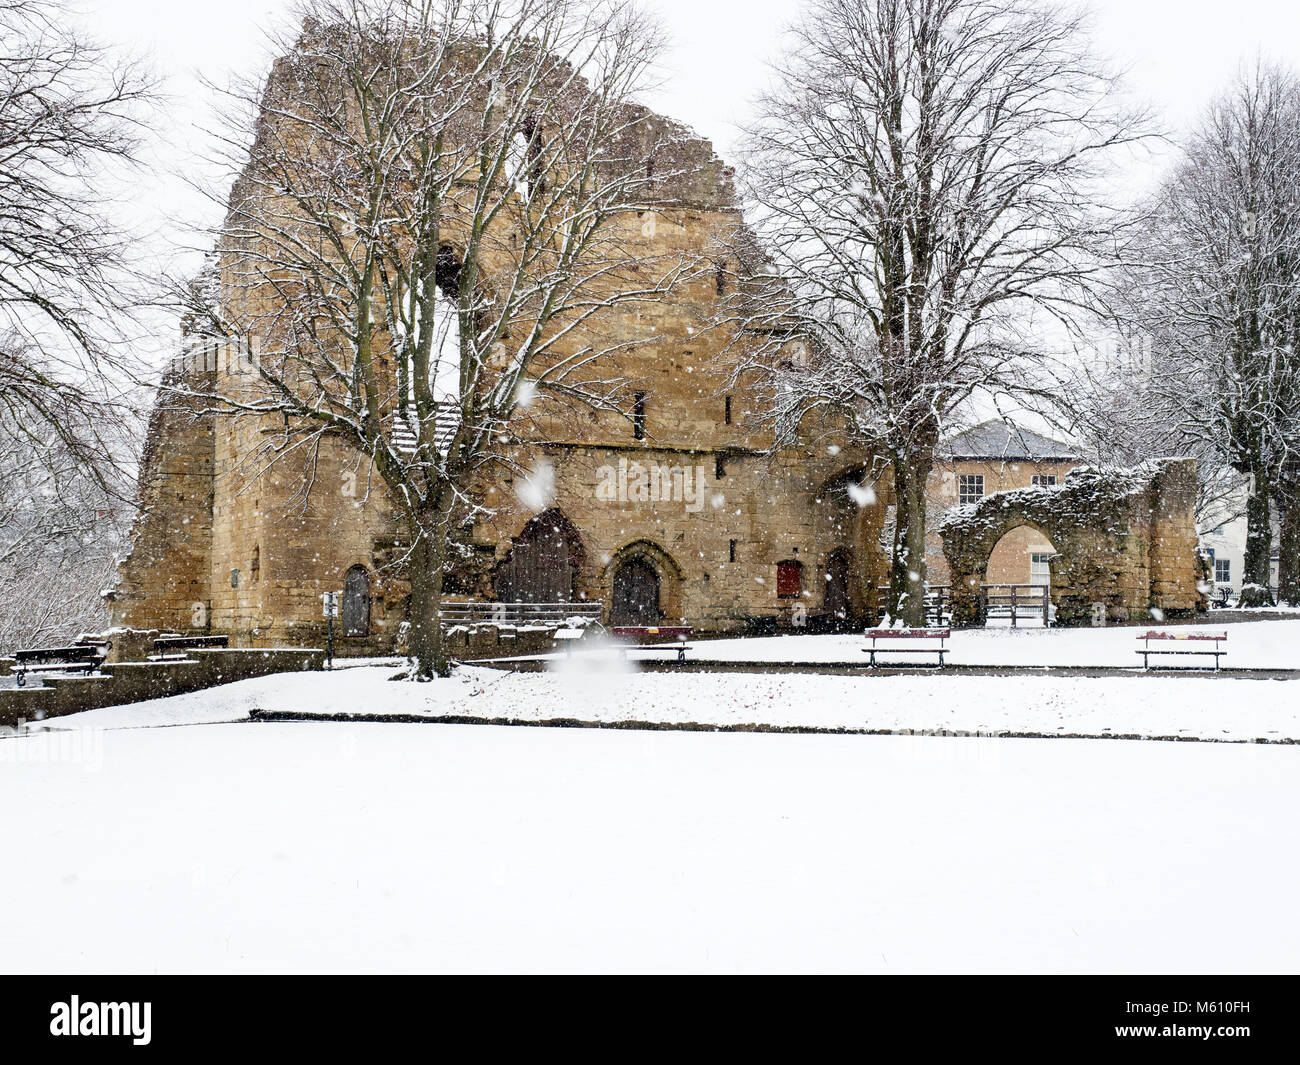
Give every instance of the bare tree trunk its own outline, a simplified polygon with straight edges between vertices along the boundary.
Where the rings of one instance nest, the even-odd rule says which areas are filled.
[[[933,463],[932,450],[926,449],[919,453],[897,453],[893,457],[896,509],[888,608],[890,616],[912,627],[923,627],[926,623],[925,598],[927,562],[926,557],[926,483]]]
[[[447,507],[438,504],[430,514],[412,518],[414,542],[408,567],[410,585],[408,650],[411,679],[419,680],[450,676],[451,666],[443,643],[440,609],[448,547]]]
[[[1281,535],[1279,557],[1279,584],[1278,601],[1294,606],[1300,605],[1300,481],[1285,476],[1279,488],[1279,496],[1281,515]]]
[[[1243,587],[1239,605],[1243,607],[1273,606],[1270,565],[1272,542],[1271,509],[1272,486],[1268,473],[1258,469],[1254,474],[1252,489],[1246,503],[1247,533],[1243,567]]]

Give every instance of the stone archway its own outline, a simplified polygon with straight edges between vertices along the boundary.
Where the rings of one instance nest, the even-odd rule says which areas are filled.
[[[937,524],[952,577],[953,623],[967,626],[984,624],[980,588],[986,581],[988,561],[998,542],[1010,531],[1026,525],[1044,536],[1057,549],[1049,562],[1051,597],[1058,625],[1089,624],[1095,604],[1103,604],[1108,622],[1151,618],[1153,607],[1161,616],[1202,611],[1207,607],[1198,577],[1194,506],[1197,492],[1195,459],[1162,459],[1129,469],[1072,471],[1061,484],[1020,489],[989,495],[975,504],[954,508]]]
[[[844,550],[848,559],[847,590],[851,618],[870,613],[881,586],[888,583],[889,553],[883,542],[893,501],[892,471],[887,467],[881,469],[874,463],[855,463],[843,469],[823,482],[815,497],[817,534],[820,541],[842,545],[827,556],[823,572],[831,575],[832,560],[837,550]]]
[[[649,540],[637,540],[624,545],[613,555],[602,576],[610,625],[656,624],[660,622],[673,623],[683,619],[683,572],[671,556],[658,545]]]
[[[1009,529],[994,545],[987,563],[985,576],[988,583],[1007,585],[1039,585],[1050,586],[1050,557],[1058,553],[1055,545],[1045,533],[1034,525],[1024,524]],[[1047,557],[1048,565],[1035,567],[1035,559]]]
[[[508,554],[499,565],[494,576],[494,590],[500,602],[550,603],[576,601],[584,554],[581,535],[559,508],[551,508],[528,521],[513,542]]]

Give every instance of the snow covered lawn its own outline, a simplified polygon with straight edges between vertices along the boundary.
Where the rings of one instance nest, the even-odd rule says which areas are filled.
[[[613,654],[556,662],[550,673],[511,673],[480,667],[463,668],[454,678],[421,685],[389,682],[393,667],[362,667],[334,672],[286,674],[241,682],[204,692],[89,712],[50,721],[52,728],[108,728],[247,720],[250,709],[344,715],[373,714],[449,715],[525,721],[564,719],[604,722],[638,721],[661,724],[754,725],[858,729],[1113,736],[1126,735],[1234,740],[1300,740],[1300,681],[1216,678],[1204,675],[1108,677],[898,675],[846,676],[782,673],[633,673]]]
[[[6,810],[0,968],[6,971],[530,971],[1211,972],[1294,971],[1300,954],[1294,814],[1300,806],[1300,747],[1275,743],[1185,743],[899,735],[848,736],[507,727],[354,721],[249,722],[250,710],[495,719],[801,726],[889,731],[1165,736],[1226,740],[1300,740],[1300,682],[1191,675],[1110,677],[636,673],[612,653],[556,661],[548,674],[469,668],[427,685],[391,683],[392,665],[271,676],[178,697],[60,717],[25,736],[0,736],[0,799]],[[1249,627],[1261,659],[1285,655],[1300,626],[1279,621]],[[1107,653],[1108,630],[1041,645],[1074,655]],[[801,637],[762,641],[806,659],[845,637]],[[1004,655],[1052,632],[987,636]]]
[[[88,764],[42,758],[39,746],[68,733],[0,740],[0,799],[6,810],[0,968],[16,972],[699,970],[1294,972],[1300,952],[1294,817],[1300,790],[1295,748],[1251,745],[646,732],[313,722],[124,729],[99,733]]]

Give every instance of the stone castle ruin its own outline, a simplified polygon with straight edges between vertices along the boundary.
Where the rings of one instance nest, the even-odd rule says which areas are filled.
[[[1050,561],[1050,592],[1057,623],[1065,625],[1148,620],[1190,614],[1206,610],[1206,579],[1198,553],[1194,511],[1198,490],[1195,459],[1161,459],[1130,469],[1101,471],[1087,468],[1070,471],[1063,483],[996,493],[945,514],[939,530],[952,575],[953,622],[961,626],[983,623],[980,590],[989,558],[998,541],[1010,530],[1027,526],[1045,535],[1057,549]]]
[[[891,523],[892,478],[878,458],[830,424],[811,425],[805,441],[777,449],[752,396],[732,383],[746,337],[717,324],[717,305],[739,281],[740,262],[720,251],[719,235],[744,229],[730,171],[705,140],[661,117],[650,120],[673,135],[656,206],[621,221],[623,237],[642,257],[697,266],[659,300],[613,307],[595,326],[611,338],[642,338],[622,352],[617,366],[632,400],[621,416],[602,411],[531,412],[512,426],[510,463],[487,468],[473,487],[443,591],[447,601],[598,604],[605,622],[653,624],[672,620],[715,632],[853,623],[868,617],[889,569],[880,539]],[[257,337],[227,343],[195,333],[166,375],[150,423],[140,473],[140,511],[111,601],[114,625],[190,634],[227,633],[235,646],[320,646],[326,635],[321,596],[340,591],[344,599],[336,633],[343,653],[387,652],[397,648],[411,590],[403,566],[405,527],[368,459],[328,436],[265,462],[267,447],[285,428],[274,416],[221,416],[191,396],[249,387]],[[1060,551],[1051,571],[1059,621],[1080,623],[1098,601],[1114,620],[1198,607],[1191,464],[1165,462],[1128,475],[1078,474],[1053,491],[1032,490],[991,497],[944,525],[958,621],[978,622],[978,587],[989,550],[1010,522],[1040,527]],[[224,255],[211,285],[228,301],[252,300]],[[285,80],[272,77],[268,92],[284,91]]]

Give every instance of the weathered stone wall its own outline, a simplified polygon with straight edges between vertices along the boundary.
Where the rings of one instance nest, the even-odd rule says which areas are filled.
[[[139,474],[138,515],[133,528],[130,551],[119,567],[119,584],[111,594],[113,624],[135,628],[160,628],[180,632],[205,632],[209,630],[214,477],[214,451],[217,433],[213,417],[201,413],[171,390],[186,373],[197,388],[210,387],[215,375],[214,370],[179,358],[167,373],[152,413]]]
[[[587,599],[610,604],[614,569],[629,554],[645,557],[660,575],[665,614],[707,630],[734,630],[759,617],[791,624],[797,602],[812,616],[824,608],[826,566],[833,550],[855,545],[857,514],[842,514],[823,489],[844,467],[843,457],[797,449],[769,457],[752,453],[726,453],[722,478],[717,477],[716,451],[671,450],[661,446],[609,448],[574,446],[551,456],[556,487],[549,505],[559,509],[582,537],[584,550],[578,588]],[[495,515],[475,528],[474,539],[499,563],[535,511],[520,500],[513,477],[488,491],[488,505]],[[635,487],[642,474],[654,468],[689,474],[679,482],[688,490],[668,499],[636,499]],[[802,594],[795,599],[778,597],[777,565],[787,560],[803,564]],[[602,499],[602,486],[620,478],[629,488],[624,498]],[[661,417],[667,420],[675,408],[671,403]]]
[[[108,706],[113,706],[170,696],[276,673],[323,669],[323,650],[295,648],[251,650],[218,649],[192,651],[187,659],[167,662],[123,662],[103,665],[101,676],[33,676],[27,688],[0,689],[0,725],[11,726]]]
[[[938,529],[953,577],[953,617],[956,624],[982,624],[979,589],[986,581],[987,562],[998,541],[1010,530],[1027,526],[1050,540],[1058,553],[1051,559],[1051,595],[1058,625],[1088,624],[1094,603],[1104,603],[1108,621],[1129,621],[1204,610],[1207,603],[1200,583],[1193,509],[1197,491],[1195,459],[1163,459],[1131,469],[1105,471],[1078,469],[1056,486],[1022,489],[988,495],[979,503],[954,509],[940,522]]]
[[[1149,497],[1151,530],[1150,534],[1149,571],[1152,604],[1166,613],[1205,610],[1208,584],[1204,577],[1193,515],[1197,499],[1198,490],[1194,460],[1184,460],[1184,464],[1166,463],[1156,474]]]

